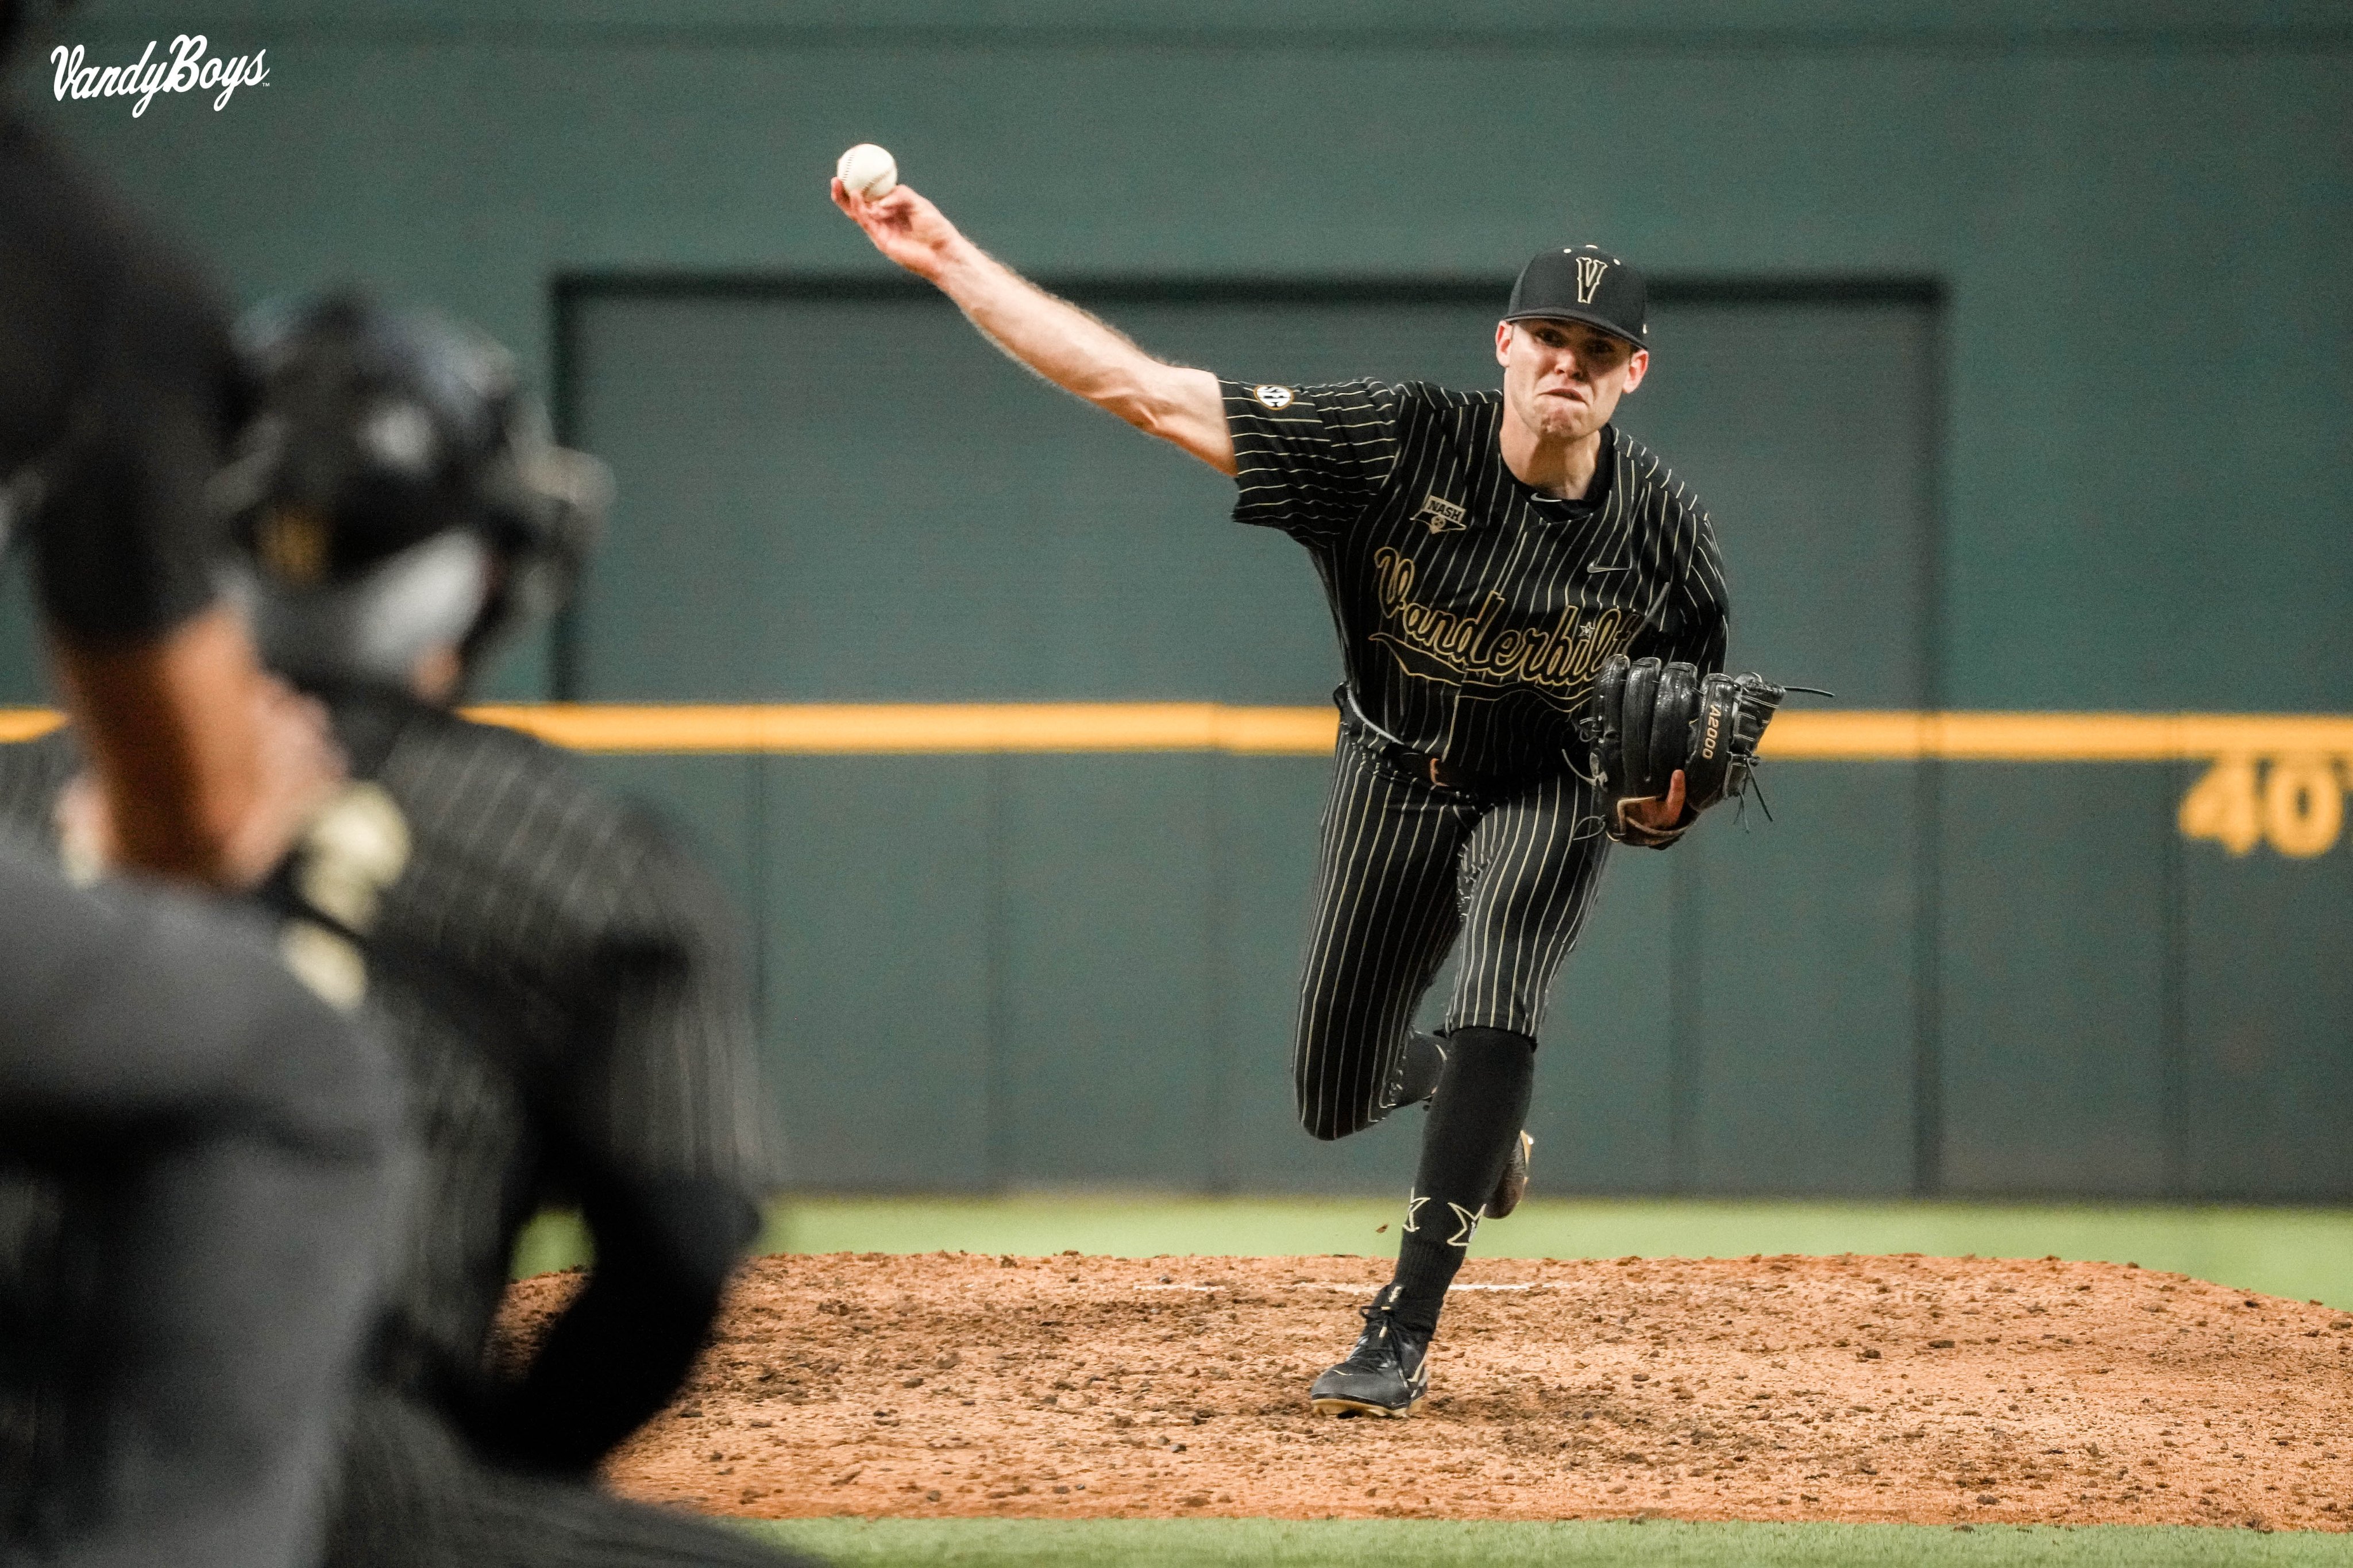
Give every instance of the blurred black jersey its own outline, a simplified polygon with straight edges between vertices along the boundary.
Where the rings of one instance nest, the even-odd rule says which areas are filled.
[[[379,784],[397,807],[410,835],[406,865],[384,893],[364,938],[370,996],[406,1058],[426,1167],[418,1228],[392,1310],[387,1372],[394,1382],[421,1390],[448,1387],[477,1376],[520,1226],[545,1202],[596,1204],[612,1192],[691,1182],[750,1207],[780,1179],[779,1148],[757,1071],[749,987],[735,921],[713,883],[649,814],[596,786],[571,758],[530,738],[384,693],[335,697],[334,723],[359,775]]]
[[[595,1205],[613,1194],[689,1184],[749,1208],[780,1180],[780,1147],[759,1078],[745,963],[723,895],[651,815],[596,786],[570,757],[529,737],[372,690],[331,698],[335,727],[359,777],[381,785],[406,826],[406,858],[353,942],[364,952],[367,999],[403,1060],[424,1167],[406,1263],[399,1269],[384,1342],[384,1380],[438,1403],[470,1401],[520,1228],[545,1203]],[[0,828],[53,839],[53,801],[75,766],[71,737],[64,733],[0,749]]]
[[[227,917],[216,901],[127,885],[80,892],[14,845],[0,847],[0,1562],[171,1563],[177,1568],[284,1568],[314,1559],[322,1502],[320,1479],[336,1441],[354,1352],[374,1304],[398,1185],[392,1067],[383,1052],[296,982],[252,919]]]
[[[207,506],[206,489],[243,415],[247,397],[233,353],[227,305],[194,266],[144,232],[98,182],[42,135],[0,108],[0,523],[36,545],[35,573],[45,614],[64,633],[90,642],[152,637],[191,616],[213,598],[212,557],[219,529]]]

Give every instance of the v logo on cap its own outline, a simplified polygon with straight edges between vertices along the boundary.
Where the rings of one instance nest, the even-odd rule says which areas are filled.
[[[1608,269],[1609,262],[1606,258],[1591,256],[1577,256],[1576,259],[1577,269],[1577,302],[1582,305],[1590,304],[1601,280]]]

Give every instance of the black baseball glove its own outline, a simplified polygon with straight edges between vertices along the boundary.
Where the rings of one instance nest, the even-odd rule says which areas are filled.
[[[1701,674],[1693,664],[1646,658],[1636,662],[1620,654],[1606,661],[1597,679],[1594,714],[1585,722],[1595,773],[1602,787],[1609,833],[1620,842],[1661,848],[1674,841],[1705,809],[1745,792],[1756,764],[1757,742],[1788,690],[1756,675]],[[1629,803],[1665,798],[1676,770],[1685,773],[1684,805],[1680,818],[1671,827],[1654,830],[1627,817]]]

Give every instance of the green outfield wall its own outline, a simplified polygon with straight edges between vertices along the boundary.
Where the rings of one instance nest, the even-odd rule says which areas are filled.
[[[1479,338],[1515,267],[1540,245],[1596,238],[1660,279],[1658,366],[1621,417],[1709,498],[1733,569],[1736,658],[1877,710],[2332,713],[2353,706],[2353,29],[2339,5],[2136,4],[1625,5],[779,5],[222,0],[202,10],[90,0],[71,37],[109,60],[200,28],[216,54],[267,49],[270,77],[216,111],[197,96],[57,102],[42,59],[16,83],[35,111],[212,258],[243,300],[353,278],[473,318],[507,341],[621,481],[606,557],[565,634],[509,661],[495,693],[628,702],[1321,701],[1336,670],[1312,574],[1289,542],[1230,526],[1219,482],[998,363],[944,307],[900,285],[822,195],[840,147],[878,140],[983,243],[1170,353],[1252,376],[1486,374]],[[2353,1193],[2353,857],[2342,830],[2347,755],[2281,749],[2153,761],[1789,761],[1767,776],[1776,823],[1719,824],[1668,856],[1622,856],[1556,998],[1534,1114],[1549,1182],[1587,1192],[2338,1199]],[[1409,1129],[1320,1148],[1291,1126],[1283,1052],[1323,765],[1309,756],[1138,754],[600,756],[596,769],[659,801],[710,850],[746,913],[797,1180],[828,1188],[1385,1191],[1404,1180]],[[15,579],[0,618],[0,705],[42,697]]]

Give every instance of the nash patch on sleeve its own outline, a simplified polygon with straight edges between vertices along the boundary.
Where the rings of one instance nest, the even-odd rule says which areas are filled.
[[[1277,384],[1261,384],[1251,388],[1251,395],[1261,405],[1271,410],[1279,411],[1290,405],[1295,398],[1295,392],[1292,387]]]
[[[1432,533],[1463,531],[1467,525],[1467,511],[1463,506],[1431,492],[1426,496],[1421,507],[1414,515],[1414,521],[1424,522]]]

